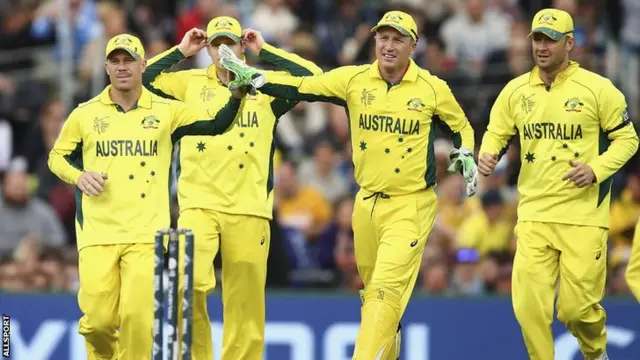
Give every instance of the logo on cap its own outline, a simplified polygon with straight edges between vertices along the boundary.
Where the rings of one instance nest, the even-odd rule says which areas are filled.
[[[231,22],[225,19],[223,19],[216,22],[215,27],[217,28],[226,29],[230,29],[232,26]]]
[[[538,19],[538,22],[541,24],[554,25],[554,22],[558,20],[557,18],[552,15],[554,14],[548,13],[544,13],[546,14],[542,14]]]
[[[388,14],[385,18],[385,20],[396,23],[398,23],[403,20],[402,16],[398,15],[400,14],[395,14],[391,13],[393,14]]]
[[[133,42],[132,39],[126,36],[121,36],[117,38],[116,38],[114,42],[115,45],[123,45],[128,46],[132,45]]]

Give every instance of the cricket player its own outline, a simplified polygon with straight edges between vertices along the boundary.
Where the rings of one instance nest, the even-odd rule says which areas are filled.
[[[510,81],[499,95],[492,109],[488,128],[483,137],[479,159],[479,172],[487,176],[494,170],[510,139],[517,131],[520,135],[522,165],[518,183],[520,198],[516,229],[517,243],[512,282],[512,299],[515,315],[521,327],[530,360],[554,360],[554,344],[551,331],[557,282],[560,281],[557,305],[558,318],[577,339],[582,353],[587,360],[608,359],[606,351],[607,337],[605,328],[606,314],[601,302],[605,288],[611,176],[625,164],[637,150],[638,138],[627,114],[625,98],[608,79],[581,68],[579,64],[568,59],[574,44],[573,21],[569,13],[555,9],[543,9],[534,16],[530,34],[536,66],[531,71]]]
[[[376,61],[370,65],[340,67],[324,74],[307,77],[295,77],[266,73],[266,82],[258,89],[266,94],[296,101],[325,101],[344,106],[348,112],[356,180],[361,188],[356,197],[352,221],[354,233],[355,254],[359,273],[364,284],[361,324],[356,342],[354,359],[397,359],[399,350],[396,337],[398,326],[414,287],[427,237],[433,226],[437,205],[435,182],[434,126],[441,125],[451,133],[455,144],[460,150],[455,153],[453,164],[465,167],[465,173],[475,174],[473,130],[461,108],[446,83],[418,66],[410,57],[414,53],[418,39],[416,24],[410,15],[399,11],[390,11],[371,29],[375,34]],[[222,64],[241,73],[248,73],[242,78],[251,78],[258,70],[226,61]],[[470,194],[475,192],[475,182],[470,182],[473,188]]]
[[[173,144],[186,135],[212,135],[221,134],[234,124],[244,92],[239,89],[212,108],[210,120],[198,120],[200,115],[181,102],[160,98],[142,87],[142,74],[146,66],[144,49],[139,39],[126,33],[110,39],[106,47],[106,71],[112,83],[101,94],[74,109],[66,121],[49,155],[48,164],[52,172],[64,181],[76,186],[76,228],[78,241],[80,286],[78,300],[83,315],[79,322],[79,333],[85,337],[88,359],[151,360],[152,348],[154,237],[155,231],[170,227],[169,173]]]
[[[179,227],[193,229],[195,237],[193,328],[192,356],[196,360],[209,360],[213,358],[211,327],[206,298],[216,285],[213,263],[216,254],[221,251],[223,265],[222,269],[223,337],[221,358],[225,360],[245,360],[262,359],[265,333],[265,300],[266,266],[270,243],[270,225],[273,209],[273,173],[274,135],[279,118],[297,104],[258,93],[249,96],[240,110],[236,126],[222,136],[203,136],[183,138],[180,143],[179,161],[178,198],[180,208]],[[180,100],[192,107],[203,111],[221,106],[229,96],[227,85],[233,74],[219,64],[218,49],[221,44],[228,46],[237,57],[243,57],[245,49],[295,75],[311,75],[323,72],[315,64],[265,43],[261,33],[250,29],[243,30],[238,21],[230,17],[217,17],[210,21],[206,32],[199,29],[190,29],[179,45],[151,59],[143,78],[149,89]],[[205,46],[213,62],[209,68],[174,72],[163,72],[179,62],[199,52]]]
[[[631,253],[627,266],[625,273],[625,278],[630,289],[636,299],[640,302],[640,220],[635,228],[633,241]]]

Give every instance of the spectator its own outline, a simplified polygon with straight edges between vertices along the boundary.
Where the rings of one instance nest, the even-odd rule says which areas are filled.
[[[300,185],[296,167],[291,162],[284,162],[279,166],[275,192],[275,200],[278,211],[278,221],[283,229],[285,241],[288,247],[293,267],[300,269],[319,269],[318,259],[312,256],[311,248],[331,220],[331,206],[322,193],[310,187]]]
[[[93,0],[69,0],[68,17],[62,18],[58,1],[49,0],[40,6],[36,12],[34,20],[32,24],[32,36],[39,40],[55,38],[58,41],[56,55],[56,60],[61,60],[61,54],[60,42],[64,40],[56,37],[57,27],[61,21],[70,20],[69,24],[62,24],[70,27],[70,36],[72,40],[71,51],[74,61],[78,60],[85,46],[100,34],[100,25],[97,16],[96,7]]]
[[[466,0],[466,10],[456,14],[443,24],[440,34],[446,45],[447,53],[449,57],[456,60],[461,70],[470,77],[477,77],[484,68],[484,63],[489,54],[497,50],[501,50],[507,47],[509,39],[509,20],[505,15],[486,9],[485,0]]]
[[[262,0],[255,9],[251,17],[250,23],[253,28],[262,32],[265,41],[277,45],[289,44],[290,35],[299,26],[299,20],[286,5],[284,0]]]
[[[457,231],[462,223],[473,211],[471,202],[465,201],[466,197],[464,185],[464,181],[460,175],[452,175],[445,178],[443,182],[439,185],[437,189],[439,197],[438,202],[438,212],[433,231],[438,240],[443,246],[447,247],[454,244]]]
[[[343,278],[343,286],[350,291],[357,291],[363,287],[363,283],[359,276],[356,263],[353,233],[351,219],[354,202],[353,198],[350,196],[341,199],[337,204],[333,223],[326,236],[332,238],[334,251],[333,252],[335,266],[342,272]]]
[[[300,165],[299,172],[300,180],[302,185],[312,187],[323,194],[329,202],[334,202],[345,195],[349,193],[349,182],[339,173],[338,164],[338,155],[334,146],[328,139],[320,139],[317,143],[313,151],[313,158],[305,161]]]
[[[478,265],[480,261],[480,255],[477,250],[470,248],[461,248],[456,253],[456,263],[452,280],[452,289],[455,294],[466,296],[476,296],[483,295],[485,291],[484,284],[482,276],[479,272]]]
[[[0,253],[12,252],[26,239],[31,239],[40,245],[60,246],[66,244],[66,238],[62,225],[49,205],[40,199],[32,198],[27,187],[27,172],[11,170],[5,176],[2,185],[2,195],[0,199]]]
[[[513,233],[514,223],[504,217],[504,201],[499,190],[490,190],[482,195],[481,199],[482,205],[481,209],[463,221],[457,234],[456,244],[457,248],[472,248],[478,251],[482,257],[492,251],[505,251],[509,250]]]
[[[609,237],[611,238],[613,246],[620,246],[629,248],[633,240],[634,230],[637,223],[640,217],[640,171],[636,169],[627,176],[626,185],[620,197],[612,202],[610,213],[610,222]]]
[[[426,294],[433,295],[447,295],[451,294],[450,288],[449,273],[445,262],[441,260],[437,260],[423,267],[422,291]]]

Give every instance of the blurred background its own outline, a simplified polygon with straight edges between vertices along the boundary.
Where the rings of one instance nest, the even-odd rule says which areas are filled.
[[[107,84],[103,60],[106,41],[115,34],[129,32],[141,36],[149,58],[177,44],[191,27],[205,28],[211,18],[222,15],[237,17],[244,26],[260,30],[268,43],[302,55],[327,70],[343,65],[368,63],[373,61],[371,28],[387,9],[401,9],[411,14],[418,24],[420,39],[413,58],[419,65],[447,81],[474,127],[478,146],[487,126],[489,111],[499,91],[511,79],[530,70],[532,63],[528,35],[532,16],[538,10],[551,6],[568,11],[574,17],[576,46],[571,55],[581,66],[610,78],[626,96],[632,120],[638,119],[640,104],[640,0],[236,0],[131,0],[109,1],[87,0],[44,1],[34,0],[6,0],[0,1],[0,171],[2,175],[0,206],[0,290],[75,293],[78,288],[74,226],[74,188],[57,179],[47,168],[46,157],[70,109],[94,96]],[[357,187],[353,179],[347,120],[344,109],[330,104],[302,103],[281,118],[277,131],[275,202],[267,287],[274,289],[355,292],[362,286],[356,270],[350,216]],[[445,172],[452,143],[440,135],[435,145],[438,177],[439,213],[425,251],[416,294],[451,297],[480,297],[490,295],[509,296],[518,195],[515,186],[520,166],[518,142],[514,142],[493,176],[482,180],[480,194],[466,199],[462,177]],[[640,210],[640,168],[635,158],[613,178],[607,295],[627,297],[630,293],[623,276]],[[204,51],[174,69],[206,67],[212,62]]]

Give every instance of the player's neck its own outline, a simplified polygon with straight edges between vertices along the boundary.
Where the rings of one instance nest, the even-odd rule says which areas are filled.
[[[142,91],[142,85],[129,91],[121,91],[111,87],[109,95],[112,101],[126,111],[132,108],[138,101],[141,95]]]
[[[565,59],[561,65],[555,69],[548,71],[547,71],[540,69],[539,74],[539,75],[541,79],[545,84],[550,86],[556,78],[558,74],[559,74],[566,69],[569,65],[569,60]]]
[[[216,67],[216,72],[217,76],[221,83],[227,85],[230,80],[230,72],[226,69],[222,67]]]
[[[404,67],[399,69],[395,69],[389,70],[379,67],[380,74],[383,79],[390,84],[395,84],[401,80],[404,76],[408,69],[409,65],[409,63]]]

